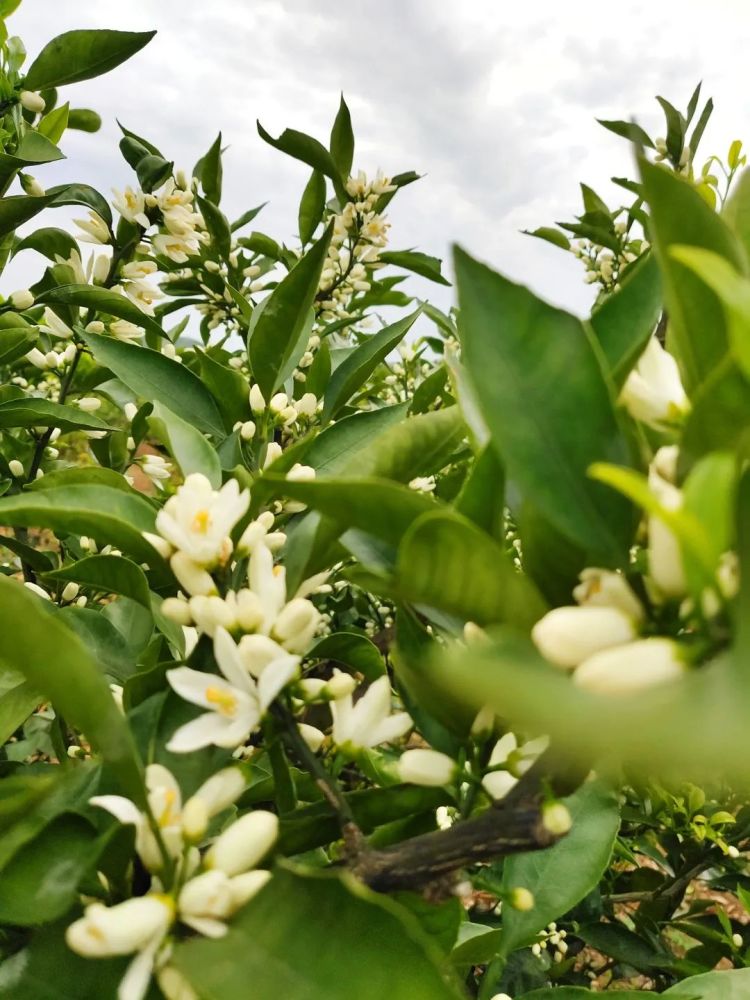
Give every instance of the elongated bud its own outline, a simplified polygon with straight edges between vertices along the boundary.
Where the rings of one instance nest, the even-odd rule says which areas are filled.
[[[221,770],[209,778],[196,792],[194,798],[199,798],[205,803],[210,817],[222,812],[236,801],[245,789],[247,783],[241,770],[237,767],[229,767]]]
[[[46,105],[44,100],[39,93],[25,90],[20,92],[19,97],[20,103],[25,109],[37,114],[41,114],[45,109]]]
[[[266,408],[266,402],[258,384],[253,384],[249,391],[249,401],[250,407],[253,413],[262,413]]]
[[[323,686],[319,693],[331,700],[338,700],[347,696],[353,693],[357,686],[357,681],[352,675],[335,669],[332,678],[326,683]]]
[[[64,588],[61,595],[63,600],[67,602],[73,601],[78,595],[80,587],[75,581],[69,581]]]
[[[241,423],[239,430],[240,436],[243,441],[251,441],[256,432],[256,425],[252,420]]]
[[[299,723],[298,728],[299,732],[309,749],[316,753],[322,745],[325,739],[325,735],[322,731],[311,725],[304,723]]]
[[[596,568],[586,568],[579,575],[580,583],[574,588],[573,595],[581,606],[609,607],[618,609],[637,622],[644,618],[644,608],[623,575],[609,570]]]
[[[229,876],[238,875],[256,866],[266,856],[278,838],[278,817],[272,813],[260,809],[243,816],[230,826],[216,841],[209,850],[205,859],[207,867],[221,870]]]
[[[9,299],[14,309],[21,311],[27,310],[34,305],[35,299],[31,291],[27,289],[21,289],[10,294]]]
[[[661,346],[656,337],[652,337],[637,364],[626,380],[620,396],[620,401],[634,418],[657,428],[681,419],[689,409],[690,405],[683,388],[675,358]]]
[[[272,877],[272,872],[260,869],[256,869],[236,876],[229,880],[234,910],[239,909],[265,887]]]
[[[398,773],[402,782],[429,787],[440,787],[450,784],[455,776],[457,769],[456,762],[447,755],[431,749],[419,749],[406,750],[398,761]]]
[[[633,619],[616,608],[588,606],[584,607],[564,607],[553,609],[537,622],[531,633],[532,639],[543,656],[553,664],[567,668],[574,667],[598,651],[629,642],[635,638],[637,633]]]
[[[164,933],[172,922],[174,910],[170,900],[166,897],[151,894],[146,896],[132,898],[109,908],[97,902],[86,907],[84,916],[69,926],[65,935],[68,946],[78,954],[88,957],[102,957],[130,954],[141,949]]]
[[[269,404],[269,408],[272,413],[278,415],[289,405],[286,393],[280,392],[272,396]]]
[[[595,654],[580,665],[573,674],[573,681],[577,686],[599,694],[617,695],[634,693],[641,690],[680,679],[688,669],[681,655],[680,648],[676,642],[662,637],[650,637]]]
[[[203,595],[216,594],[216,585],[208,572],[190,559],[187,555],[181,552],[177,552],[170,558],[170,564],[173,571],[183,589],[192,596]]]
[[[301,653],[305,652],[314,635],[320,621],[320,614],[313,604],[305,599],[295,598],[287,603],[277,618],[273,628],[273,636],[288,652]]]
[[[198,796],[192,796],[182,809],[181,824],[185,839],[190,843],[199,844],[207,832],[210,817],[206,802]]]
[[[44,197],[46,193],[44,188],[34,176],[22,173],[19,176],[22,187],[25,193],[32,197]]]

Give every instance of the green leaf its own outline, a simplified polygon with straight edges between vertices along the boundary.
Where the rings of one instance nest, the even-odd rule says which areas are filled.
[[[730,226],[744,248],[746,254],[750,259],[750,170],[744,170],[734,182],[731,194],[724,206],[722,214]]]
[[[59,619],[79,637],[101,673],[118,683],[122,684],[137,671],[136,654],[126,639],[110,621],[105,611],[70,606],[61,609],[58,613]],[[107,606],[107,610],[116,606],[116,602]]]
[[[32,249],[42,254],[52,261],[58,256],[68,260],[73,251],[78,251],[78,246],[74,239],[64,230],[51,227],[46,227],[35,231],[21,239],[13,248],[13,257],[25,249]]]
[[[627,462],[627,454],[608,387],[580,320],[537,299],[527,288],[514,284],[457,249],[456,270],[462,316],[463,359],[484,418],[492,434],[492,440],[512,480],[557,529],[586,550],[593,564],[625,565],[634,526],[630,505],[616,500],[588,477],[588,465],[605,455],[617,454]]]
[[[78,815],[62,815],[53,821],[32,841],[20,849],[3,875],[3,893],[0,897],[0,922],[23,926],[47,923],[64,915],[76,899],[79,882],[93,869],[97,859],[96,836],[93,826]]]
[[[59,142],[68,126],[69,114],[69,103],[66,103],[45,115],[39,123],[38,128],[39,133],[47,138],[51,143],[55,144]]]
[[[616,121],[603,120],[597,119],[598,123],[608,130],[619,136],[625,138],[639,146],[654,148],[653,142],[645,131],[634,122]]]
[[[75,108],[70,110],[68,120],[68,128],[94,134],[100,130],[102,123],[101,117],[96,111],[89,109]]]
[[[409,331],[421,312],[421,307],[408,316],[370,336],[353,351],[333,372],[325,394],[322,418],[324,422],[334,416],[364,384],[376,368],[399,343]]]
[[[96,750],[118,776],[125,794],[137,801],[142,801],[143,789],[140,766],[127,722],[115,702],[104,678],[82,643],[58,616],[52,615],[35,596],[17,582],[0,577],[0,623],[4,636],[2,657],[4,661],[25,675],[29,682],[50,699],[68,722],[83,731]]]
[[[0,428],[29,427],[41,426],[48,427],[58,427],[65,432],[76,430],[87,430],[108,431],[114,429],[99,418],[74,406],[55,403],[50,400],[36,397],[28,397],[24,399],[11,400],[0,405]]]
[[[200,180],[206,199],[215,206],[219,205],[221,200],[223,175],[222,160],[222,137],[221,131],[201,162]]]
[[[38,90],[61,86],[94,78],[115,68],[143,48],[154,36],[156,32],[127,32],[97,29],[70,31],[58,36],[48,43],[31,65],[24,81],[25,89]]]
[[[726,355],[728,344],[727,326],[723,309],[717,296],[696,274],[672,256],[672,248],[678,244],[700,247],[718,254],[740,271],[744,271],[741,251],[735,238],[726,224],[706,203],[690,183],[667,169],[647,163],[644,159],[641,169],[645,193],[651,209],[652,239],[662,273],[666,309],[670,319],[670,334],[688,395],[692,393]],[[712,330],[711,337],[705,335],[706,330]]]
[[[117,594],[129,597],[150,610],[150,594],[147,580],[141,567],[125,557],[97,554],[82,559],[46,574],[47,580],[72,581],[106,594]]]
[[[83,337],[99,363],[112,370],[132,391],[148,400],[161,402],[179,417],[191,423],[199,429],[223,440],[225,433],[222,418],[214,400],[199,378],[185,366],[152,349],[121,342],[109,337],[84,332]]]
[[[314,302],[332,233],[331,226],[315,244],[309,251],[282,280],[265,301],[261,315],[249,337],[248,352],[252,372],[265,398],[269,400],[278,386],[281,374],[290,360],[308,321],[310,312]]]
[[[699,145],[706,127],[714,108],[713,100],[709,98],[694,129],[689,141],[689,146],[694,157]]]
[[[3,670],[0,674],[0,743],[5,744],[18,728],[24,723],[40,704],[42,699],[29,682],[25,681],[14,671]],[[11,679],[17,679],[17,683],[13,684]]]
[[[217,453],[203,434],[190,423],[182,419],[161,403],[156,403],[149,424],[158,438],[163,442],[179,466],[184,478],[193,473],[201,473],[206,476],[215,489],[221,488],[222,480],[222,471]]]
[[[750,425],[750,384],[733,360],[729,357],[718,365],[697,391],[692,402],[692,408],[687,418],[681,443],[681,460],[686,461],[697,458],[709,451],[736,447]]]
[[[0,524],[31,527],[45,527],[62,534],[70,533],[92,537],[101,545],[111,544],[132,555],[139,562],[146,562],[164,578],[167,570],[163,559],[142,536],[143,531],[154,532],[155,512],[152,506],[135,492],[98,485],[72,481],[69,485],[45,484],[45,488],[27,490],[20,494],[0,497]]]
[[[314,170],[304,190],[298,211],[298,224],[300,241],[303,246],[311,241],[314,233],[322,218],[325,209],[326,195],[326,187],[324,175],[318,171]]]
[[[270,145],[284,153],[307,164],[314,169],[319,171],[335,181],[339,181],[339,173],[331,155],[319,141],[301,132],[286,128],[279,138],[275,139],[266,131],[258,120],[257,129],[260,137]]]
[[[441,285],[450,286],[450,282],[441,274],[441,262],[439,258],[415,251],[384,251],[379,254],[379,260],[384,263],[403,268]]]
[[[384,431],[403,420],[406,416],[408,404],[403,403],[353,414],[335,422],[317,436],[305,454],[305,462],[316,470],[317,477],[339,475],[356,456],[364,445],[378,438]]]
[[[685,1000],[743,1000],[747,997],[750,986],[750,969],[736,969],[709,973],[688,978],[668,989],[664,995]]]
[[[4,329],[0,330],[0,365],[10,364],[27,353],[34,345],[39,337],[36,329],[31,327],[16,327],[18,328]]]
[[[592,313],[590,322],[605,356],[610,374],[617,387],[621,387],[630,371],[645,347],[658,322],[662,308],[662,294],[661,279],[656,259],[651,253],[628,269],[618,291],[608,296],[600,306]]]
[[[55,200],[55,195],[48,191],[46,195],[41,197],[13,196],[0,198],[0,237],[13,231],[36,215]]]
[[[564,801],[573,817],[573,826],[570,832],[553,846],[543,850],[509,857],[503,865],[503,888],[507,892],[520,887],[530,890],[534,897],[535,904],[532,909],[523,912],[505,906],[503,914],[502,954],[507,955],[518,947],[528,943],[552,920],[565,914],[597,885],[608,866],[620,823],[618,801],[611,791],[596,781],[590,781]]]
[[[200,354],[200,377],[213,396],[225,420],[225,426],[228,430],[238,421],[244,421],[250,418],[250,412],[248,398],[249,386],[246,378],[239,372],[223,364],[209,353],[205,352]]]
[[[364,635],[348,632],[337,632],[324,637],[311,647],[305,657],[315,660],[329,660],[349,667],[356,672],[360,672],[369,680],[375,680],[387,671],[382,655],[373,642]]]
[[[51,198],[50,207],[59,207],[73,205],[82,205],[92,209],[111,227],[113,220],[111,208],[106,200],[95,188],[85,184],[74,183],[55,186],[47,189],[47,196]]]
[[[666,145],[670,157],[675,164],[679,162],[685,140],[686,122],[683,116],[666,99],[657,96],[657,100],[664,111],[667,127]]]
[[[507,622],[522,630],[530,628],[546,610],[545,604],[530,581],[517,572],[503,548],[469,521],[452,512],[435,511],[424,515],[413,522],[400,545],[396,568],[395,586],[400,596],[408,602],[441,610],[481,625]]]
[[[72,305],[95,310],[132,323],[163,339],[165,335],[160,325],[154,318],[147,315],[133,302],[126,297],[109,290],[88,285],[69,284],[50,288],[39,295],[37,301],[44,304],[59,304]]]
[[[342,93],[340,100],[340,105],[332,127],[329,145],[332,159],[338,170],[341,177],[344,181],[348,178],[351,172],[354,154],[355,143],[350,113]]]
[[[223,259],[227,259],[231,249],[231,234],[229,221],[217,206],[208,199],[197,196],[197,203],[213,243]]]
[[[552,987],[539,989],[522,995],[518,1000],[590,1000],[593,992],[587,987],[563,986]],[[618,991],[616,993],[617,1000],[653,1000],[654,993],[650,991],[630,990]]]
[[[204,1000],[239,1000],[247,994],[248,981],[259,995],[283,995],[286,1000],[380,1000],[386,995],[392,1000],[456,1000],[461,994],[446,979],[417,921],[404,909],[383,896],[370,892],[350,876],[277,869],[269,885],[233,920],[229,933],[219,941],[196,941],[176,948],[173,961]],[[336,948],[330,948],[330,927],[336,926]]]
[[[253,220],[262,210],[266,206],[267,202],[265,202],[260,205],[243,213],[243,214],[231,224],[231,231],[234,232],[238,230]]]
[[[636,969],[646,972],[656,969],[671,969],[675,963],[674,956],[661,948],[656,947],[639,935],[616,923],[609,924],[601,922],[585,925],[579,929],[578,934],[587,944],[612,959],[629,965]]]
[[[597,193],[588,185],[581,183],[580,185],[584,207],[586,213],[600,213],[605,216],[610,217],[610,209]]]
[[[564,250],[570,250],[570,240],[559,230],[552,227],[539,227],[533,231],[523,230],[524,233],[538,238],[550,243]]]

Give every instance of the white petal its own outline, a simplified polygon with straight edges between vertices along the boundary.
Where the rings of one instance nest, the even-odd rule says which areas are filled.
[[[264,711],[284,687],[298,675],[299,669],[300,657],[294,656],[286,656],[269,664],[262,674],[258,682],[258,694],[261,710]]]
[[[191,752],[212,745],[219,745],[216,740],[221,740],[226,731],[228,721],[214,712],[208,712],[178,728],[166,745],[166,749],[171,752],[180,753]]]
[[[124,976],[119,985],[117,995],[118,1000],[143,1000],[148,990],[153,971],[155,956],[161,942],[160,938],[137,954],[129,965]]]
[[[132,801],[122,796],[114,795],[94,796],[89,800],[89,804],[106,810],[124,825],[131,824],[137,826],[141,824],[143,818],[141,812]]]
[[[254,686],[245,669],[237,646],[232,638],[224,628],[220,626],[216,628],[214,643],[214,653],[219,668],[230,683],[241,690],[254,691]]]
[[[413,721],[407,712],[393,714],[380,722],[371,732],[369,745],[374,746],[384,743],[393,741],[405,735],[413,726]]]
[[[181,922],[189,926],[196,931],[206,937],[213,938],[219,938],[224,936],[228,930],[228,926],[223,922],[217,919],[201,917],[181,916]]]

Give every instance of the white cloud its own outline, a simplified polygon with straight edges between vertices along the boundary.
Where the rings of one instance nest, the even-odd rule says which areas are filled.
[[[607,7],[542,0],[521,5],[478,0],[461,5],[412,0],[376,4],[355,0],[333,7],[308,0],[165,0],[129,0],[127,6],[113,0],[27,0],[10,25],[23,36],[32,55],[52,35],[74,27],[159,28],[159,34],[146,50],[107,77],[68,88],[65,97],[97,108],[107,120],[103,137],[73,136],[65,140],[70,161],[54,168],[60,179],[82,179],[107,189],[126,182],[130,172],[118,154],[115,117],[152,139],[179,164],[191,166],[221,129],[230,148],[225,166],[227,211],[231,214],[271,198],[258,223],[277,236],[291,238],[306,169],[264,145],[255,132],[256,116],[274,134],[289,124],[325,139],[342,89],[353,112],[358,139],[357,164],[369,170],[416,169],[427,177],[400,194],[392,209],[394,246],[412,245],[445,257],[453,240],[557,302],[582,310],[589,298],[575,263],[557,250],[519,234],[518,230],[569,217],[578,210],[577,182],[584,179],[612,199],[619,197],[608,176],[631,169],[628,145],[599,129],[593,118],[636,116],[648,126],[658,128],[656,92],[684,105],[698,78],[717,101],[717,112],[703,151],[724,148],[746,121],[739,73],[750,38],[744,0],[716,0],[711,8],[682,0],[625,0]],[[434,298],[446,305],[451,296],[430,285]]]

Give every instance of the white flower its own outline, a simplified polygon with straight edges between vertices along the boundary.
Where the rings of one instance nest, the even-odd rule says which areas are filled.
[[[172,473],[172,465],[160,455],[156,454],[146,454],[141,461],[141,467],[144,474],[156,485],[169,479]]]
[[[97,903],[87,906],[82,917],[67,928],[66,941],[71,950],[86,957],[109,957],[136,953],[119,985],[117,994],[118,1000],[142,1000],[148,989],[157,953],[174,919],[174,904],[169,896],[150,894],[143,897],[136,897],[110,907]]]
[[[648,517],[648,541],[649,575],[663,597],[670,598],[679,598],[687,592],[687,584],[679,541],[669,525],[659,515],[651,513]],[[663,509],[670,511],[680,510],[683,503],[683,494],[679,489],[662,478],[652,466],[649,473],[649,487]]]
[[[199,566],[210,567],[226,561],[233,549],[229,536],[235,525],[246,513],[250,500],[249,491],[240,492],[238,482],[231,478],[219,491],[215,491],[206,477],[198,472],[188,476],[183,484],[167,502],[157,516],[156,527],[162,536]]]
[[[26,288],[13,292],[9,297],[10,302],[14,309],[19,311],[23,311],[31,308],[35,302],[35,298],[32,292]]]
[[[118,340],[126,342],[142,339],[145,333],[144,329],[126,320],[117,320],[109,323],[109,328],[112,335]]]
[[[573,595],[577,602],[582,606],[608,607],[618,609],[634,620],[639,621],[643,619],[645,613],[642,605],[623,575],[609,570],[591,567],[583,570],[579,575],[580,583],[574,588]]]
[[[22,106],[35,114],[40,114],[45,110],[46,104],[40,93],[26,90],[20,92],[19,99]]]
[[[457,766],[455,761],[447,755],[431,749],[420,748],[405,751],[400,758],[398,764],[398,773],[402,782],[424,786],[441,787],[451,783],[457,771]]]
[[[83,230],[83,234],[78,237],[80,241],[103,245],[109,244],[111,239],[109,227],[105,221],[94,211],[90,210],[86,219],[78,219],[72,220]]]
[[[507,732],[495,745],[487,765],[488,769],[482,780],[482,785],[493,799],[502,799],[532,765],[539,755],[546,750],[549,742],[547,737],[541,737],[519,746],[517,738],[512,732]]]
[[[680,646],[672,640],[661,637],[651,637],[597,653],[581,664],[573,674],[573,682],[580,687],[600,694],[628,694],[679,679],[688,669],[680,653]]]
[[[617,608],[588,605],[581,607],[558,607],[547,613],[533,627],[531,637],[540,652],[552,664],[565,668],[573,668],[597,651],[629,642],[637,636],[636,624],[633,618]]]
[[[167,671],[168,682],[181,698],[208,710],[204,714],[181,727],[174,733],[166,748],[173,752],[189,752],[210,745],[234,749],[245,742],[250,734],[255,730],[269,705],[287,683],[296,677],[300,658],[285,653],[267,663],[256,681],[250,673],[245,659],[227,631],[219,626],[216,630],[214,641],[214,655],[223,677],[183,667]]]
[[[279,822],[275,814],[262,810],[256,810],[239,818],[218,837],[205,856],[205,864],[207,868],[220,870],[230,877],[236,876],[253,868],[266,856],[278,838]]]
[[[372,683],[366,693],[354,705],[351,693],[331,703],[331,712],[333,720],[333,741],[338,747],[351,751],[372,747],[401,738],[414,725],[411,718],[405,711],[391,715],[391,690],[389,678],[384,675]]]
[[[123,218],[129,222],[140,226],[145,229],[149,228],[150,222],[145,212],[145,197],[143,191],[134,189],[128,185],[123,192],[113,188],[113,205]]]
[[[313,393],[309,392],[304,394],[300,399],[296,400],[294,404],[298,414],[303,415],[308,417],[312,417],[317,413],[318,401],[316,397]]]
[[[208,571],[191,559],[183,552],[175,552],[170,559],[170,565],[175,576],[184,590],[192,596],[206,596],[216,594],[217,590],[215,582]]]
[[[158,271],[158,266],[154,260],[135,260],[127,263],[121,268],[121,273],[124,278],[133,280],[144,279]]]
[[[634,418],[657,428],[666,423],[675,422],[689,410],[689,402],[684,391],[675,359],[661,345],[656,337],[652,337],[634,369],[629,375],[621,391],[620,400]]]
[[[153,316],[155,312],[154,307],[154,303],[165,297],[160,289],[152,285],[147,280],[130,280],[125,287],[125,294],[147,315]]]
[[[170,234],[160,234],[152,237],[152,245],[157,254],[167,257],[174,262],[180,264],[188,263],[189,257],[198,253],[199,245],[197,241]]]
[[[52,336],[67,339],[73,335],[73,330],[56,315],[49,307],[45,307],[43,315],[43,321],[40,325],[40,329],[44,332]]]

